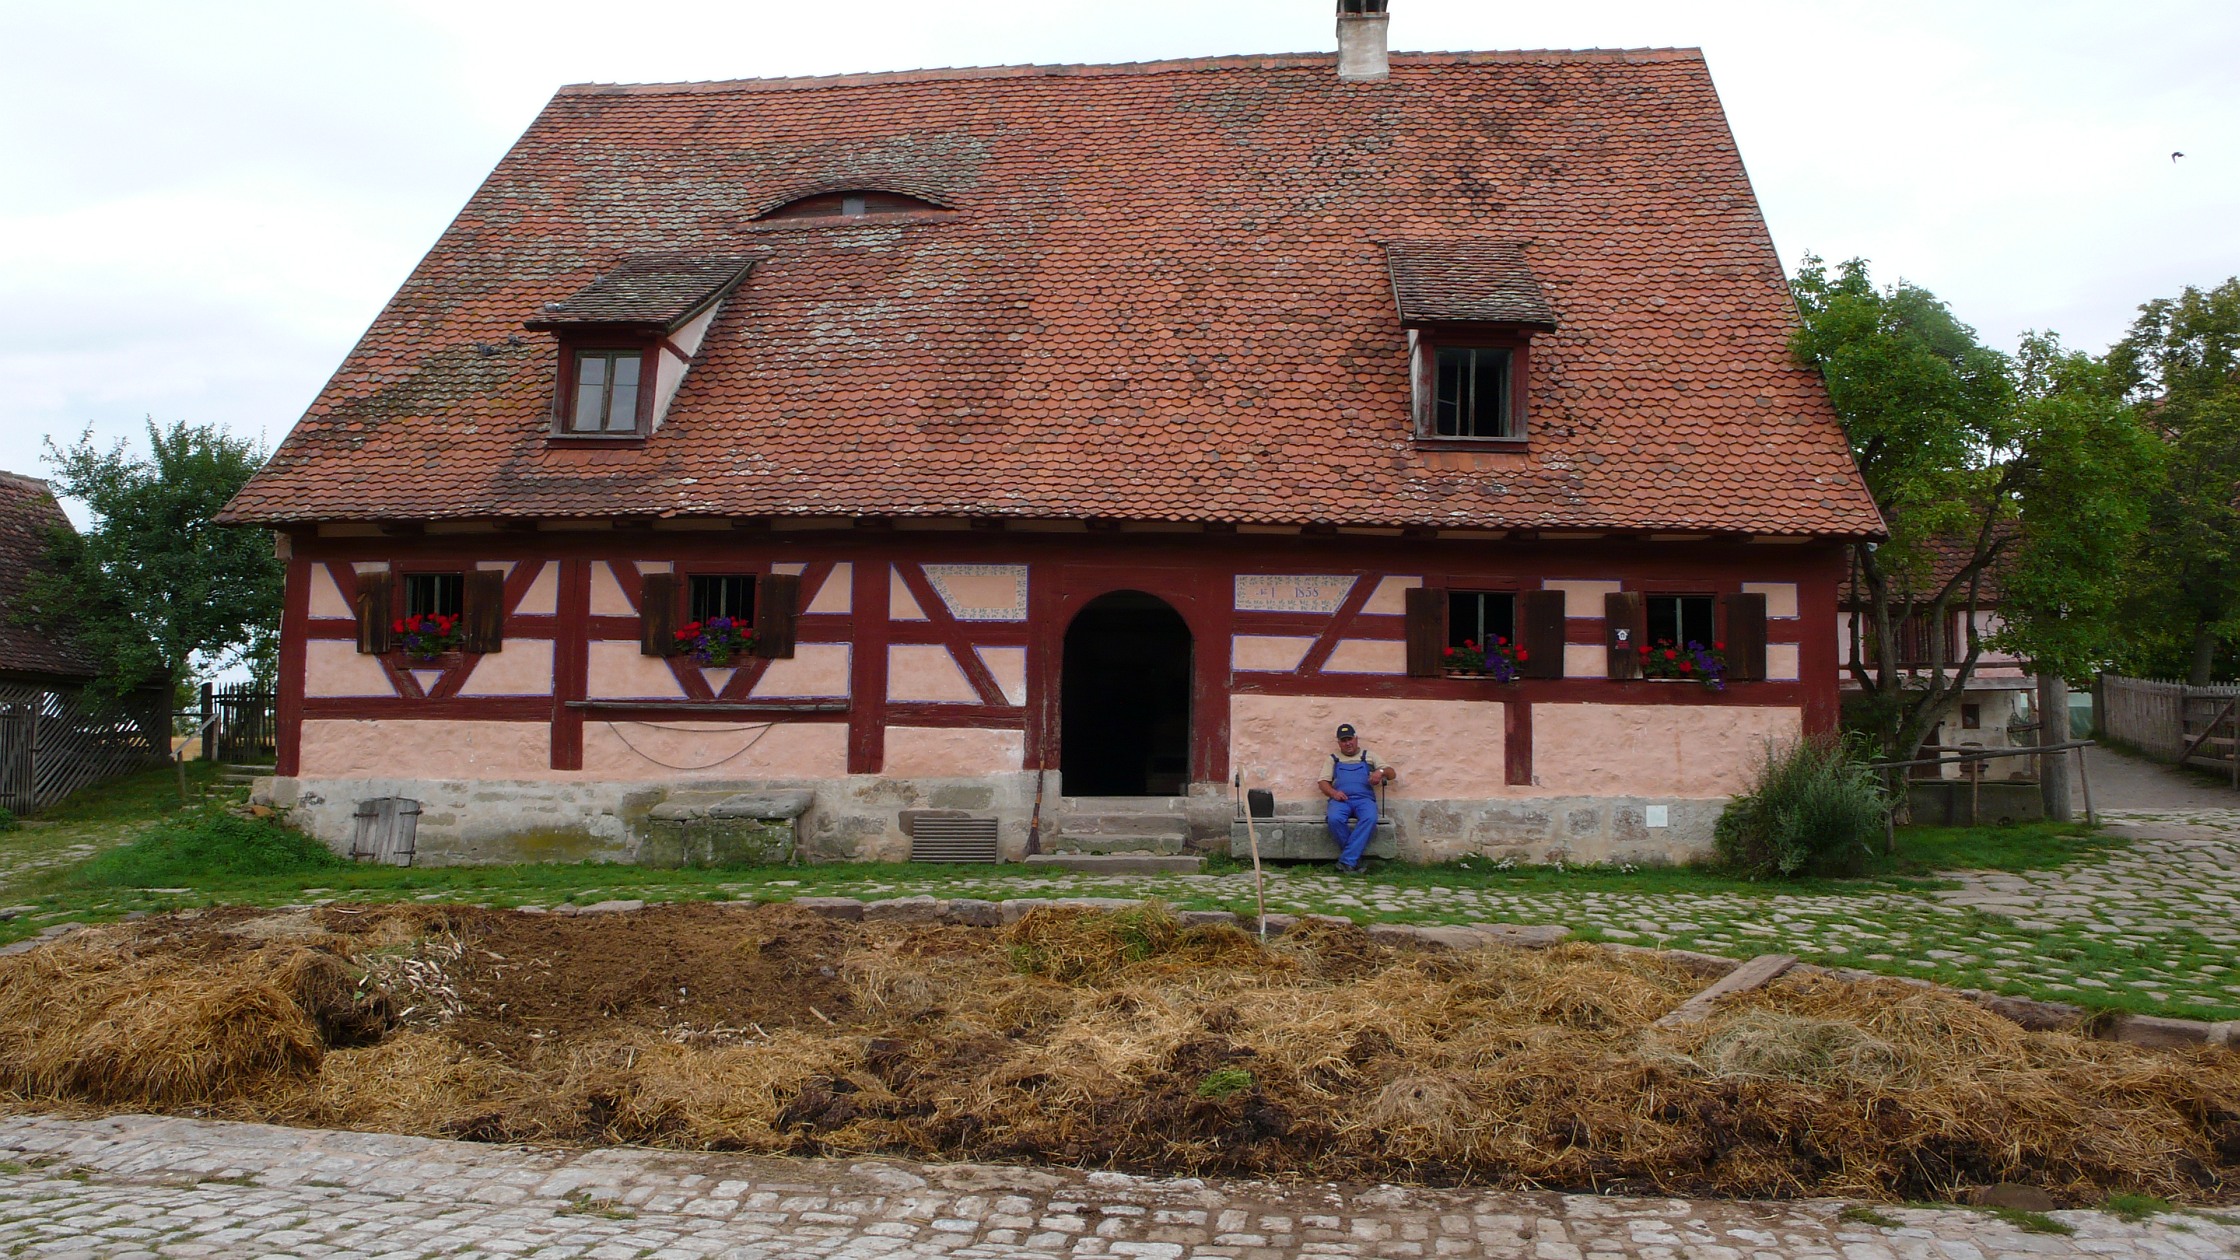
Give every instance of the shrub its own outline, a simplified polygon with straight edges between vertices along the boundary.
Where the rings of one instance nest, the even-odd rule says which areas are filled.
[[[1715,843],[1718,863],[1752,878],[1857,875],[1871,856],[1870,846],[1883,827],[1888,804],[1875,772],[1867,767],[1862,744],[1822,735],[1779,748],[1770,744],[1753,790],[1732,800],[1715,827]]]
[[[277,823],[233,815],[221,807],[213,806],[168,818],[150,827],[129,843],[96,857],[71,874],[70,882],[84,886],[129,887],[188,885],[210,878],[292,874],[346,865],[318,839]]]

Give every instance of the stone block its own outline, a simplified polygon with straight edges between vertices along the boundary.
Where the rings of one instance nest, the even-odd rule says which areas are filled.
[[[655,806],[644,826],[636,859],[642,865],[665,868],[781,864],[792,860],[795,852],[795,826],[791,820],[774,820],[745,816],[717,817],[707,813],[684,819],[666,819],[658,816],[672,805]]]
[[[815,792],[805,789],[794,789],[735,794],[708,807],[706,816],[712,819],[747,819],[767,821],[791,821],[804,815],[814,804]]]
[[[1476,950],[1488,945],[1490,937],[1472,928],[1447,925],[1418,925],[1413,928],[1413,934],[1419,947],[1443,948],[1458,951]]]
[[[2047,1002],[1978,990],[1961,990],[1961,996],[2029,1030],[2042,1031],[2066,1028],[2076,1025],[2086,1014],[2083,1007],[2064,1003]]]
[[[641,910],[647,905],[642,899],[609,899],[576,908],[579,914],[625,913]]]
[[[1569,930],[1559,925],[1523,925],[1500,923],[1473,922],[1465,925],[1485,934],[1494,941],[1518,947],[1535,949],[1546,948],[1562,942],[1570,935]]]
[[[2207,1044],[2216,1025],[2205,1022],[2152,1016],[2127,1014],[2117,1017],[2109,1039],[2129,1044],[2161,1048],[2171,1048]]]
[[[1018,898],[1001,901],[1002,921],[1005,925],[1015,923],[1033,911],[1047,907],[1054,903],[1046,899],[1032,898]]]
[[[1413,947],[1417,942],[1414,925],[1383,923],[1374,923],[1367,926],[1366,932],[1372,941],[1391,947]]]
[[[1311,913],[1300,916],[1301,923],[1320,924],[1327,927],[1344,927],[1349,928],[1355,926],[1354,921],[1343,916]]]
[[[852,898],[816,896],[794,898],[791,904],[823,917],[849,921],[861,921],[865,916],[864,902]]]
[[[995,927],[1003,924],[1003,912],[1001,903],[975,899],[952,899],[945,903],[941,917],[944,922],[968,926],[985,927]]]
[[[864,905],[862,918],[867,921],[906,923],[933,923],[939,921],[942,903],[931,896],[920,895],[874,901]]]
[[[1281,935],[1296,925],[1298,919],[1294,915],[1277,913],[1263,916],[1257,925],[1264,930],[1264,935],[1272,937]],[[1255,924],[1248,919],[1240,924],[1248,930],[1254,930]]]
[[[1239,922],[1238,916],[1232,912],[1208,910],[1183,910],[1176,912],[1177,921],[1184,927],[1205,926],[1237,926]]]
[[[1310,860],[1335,862],[1340,854],[1324,819],[1280,816],[1272,819],[1255,820],[1251,828],[1257,835],[1260,857],[1265,860]],[[1391,819],[1380,819],[1375,834],[1365,852],[1366,856],[1396,860],[1400,854],[1397,831]],[[1231,824],[1230,852],[1248,860],[1252,851],[1247,826],[1243,821]]]

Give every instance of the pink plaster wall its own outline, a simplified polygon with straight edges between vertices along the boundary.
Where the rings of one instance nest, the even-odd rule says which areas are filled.
[[[1766,614],[1769,619],[1793,619],[1799,616],[1798,589],[1797,584],[1792,582],[1746,582],[1741,584],[1741,592],[1763,594],[1766,598]]]
[[[1324,672],[1402,675],[1406,673],[1406,650],[1404,642],[1397,640],[1345,639],[1336,645],[1322,668]]]
[[[845,697],[850,693],[850,646],[846,644],[797,644],[793,658],[771,660],[750,694],[763,698]]]
[[[518,695],[550,695],[552,688],[553,645],[551,641],[511,638],[504,643],[501,652],[482,655],[460,690],[461,696]]]
[[[941,645],[897,645],[889,646],[888,700],[899,701],[977,703],[980,697],[946,647]]]
[[[595,640],[588,643],[588,696],[595,698],[647,698],[682,699],[684,694],[665,658],[643,655],[637,641],[615,641]]]
[[[1017,730],[888,726],[885,732],[885,757],[881,774],[891,778],[957,778],[1017,772],[1023,768],[1024,732]]]
[[[1232,653],[1232,670],[1290,673],[1295,670],[1315,641],[1312,636],[1278,636],[1238,635],[1233,638]]]
[[[612,566],[606,561],[594,561],[590,566],[590,611],[593,615],[608,616],[636,616],[637,612],[628,599]],[[634,562],[639,574],[671,571],[672,565],[667,561],[641,561]]]
[[[342,594],[332,575],[324,565],[315,565],[310,569],[309,600],[308,610],[310,616],[320,618],[353,618],[356,612]]]
[[[1370,614],[1405,615],[1405,591],[1422,586],[1422,577],[1387,576],[1381,580],[1377,588],[1362,608],[1362,612]]]
[[[1002,647],[984,646],[975,649],[1009,703],[1016,706],[1025,704],[1027,648],[1021,647]]]
[[[395,696],[395,690],[375,657],[358,653],[354,642],[341,640],[314,640],[306,640],[305,695],[315,697],[356,696]]]
[[[927,619],[914,596],[900,575],[890,567],[889,578],[889,606],[888,613],[890,620],[911,621],[922,621]]]
[[[1568,678],[1606,678],[1608,673],[1608,652],[1604,646],[1593,644],[1564,644],[1565,662],[1564,675]]]
[[[426,720],[342,720],[308,719],[303,723],[300,774],[306,777],[350,777],[464,779],[562,778],[550,770],[550,737],[547,723]]]
[[[1316,797],[1315,783],[1327,773],[1337,723],[1352,722],[1361,731],[1363,742],[1380,763],[1394,766],[1402,777],[1387,790],[1390,798],[1477,799],[1529,793],[1504,786],[1504,706],[1499,702],[1236,695],[1231,702],[1231,765],[1244,773],[1246,787],[1271,787],[1280,800]]]
[[[1767,741],[1790,742],[1802,734],[1802,711],[1792,707],[1673,705],[1536,704],[1533,710],[1534,776],[1539,790],[1564,794],[1722,798],[1747,788],[1754,769],[1762,762]],[[1685,687],[1693,684],[1641,684]]]
[[[847,760],[847,725],[839,722],[705,723],[666,721],[656,724],[609,721],[593,715],[584,722],[584,771],[556,773],[546,770],[535,777],[655,779],[681,777],[823,779],[845,777]]]
[[[1622,590],[1622,583],[1616,581],[1559,579],[1543,581],[1542,589],[1562,592],[1565,598],[1565,617],[1570,618],[1602,618],[1605,614],[1604,596]]]
[[[558,562],[548,561],[543,564],[525,592],[521,602],[515,611],[523,615],[555,615],[557,606]]]
[[[819,588],[803,611],[810,614],[849,614],[852,606],[852,562],[843,561],[835,564],[824,582]]]

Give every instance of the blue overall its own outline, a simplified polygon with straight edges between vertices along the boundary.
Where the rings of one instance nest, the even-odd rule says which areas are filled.
[[[1329,781],[1334,789],[1345,794],[1346,800],[1329,800],[1326,815],[1328,826],[1341,851],[1340,864],[1347,867],[1358,866],[1374,834],[1379,816],[1371,778],[1378,772],[1365,752],[1356,762],[1348,763],[1334,755]]]

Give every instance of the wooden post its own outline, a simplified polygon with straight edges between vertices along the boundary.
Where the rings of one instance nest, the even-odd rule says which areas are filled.
[[[2079,781],[2082,791],[2088,825],[2097,826],[2097,820],[2092,800],[2089,781],[2089,748],[2076,748]]]
[[[207,762],[214,761],[217,755],[214,716],[214,704],[213,683],[205,682],[200,689],[200,721],[201,759]]]
[[[2065,679],[2056,672],[2039,675],[2038,686],[2039,717],[2038,745],[2047,746],[2068,742],[2067,686]],[[2057,755],[2040,755],[2039,760],[2041,796],[2045,818],[2055,821],[2071,821],[2075,815],[2070,799],[2068,776],[2068,758]]]

